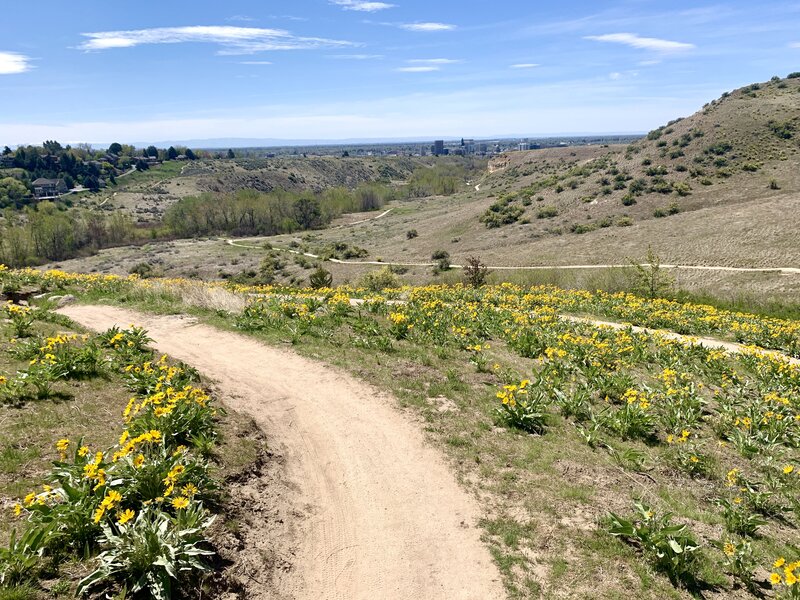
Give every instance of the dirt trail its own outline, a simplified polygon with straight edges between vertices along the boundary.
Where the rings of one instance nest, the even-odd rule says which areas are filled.
[[[800,268],[780,266],[772,267],[737,267],[706,265],[694,265],[660,264],[660,268],[674,270],[690,270],[747,273],[775,273],[796,275],[800,274]],[[632,263],[624,264],[593,264],[559,265],[509,266],[497,265],[486,267],[490,270],[511,271],[573,270],[614,269],[622,269],[631,268]],[[439,263],[433,262],[406,262],[342,260],[329,257],[328,262],[338,264],[361,265],[434,267]],[[249,249],[264,250],[263,243],[267,238],[241,238],[237,240],[225,239],[226,243],[232,246]],[[320,256],[312,253],[277,247],[271,249],[316,259],[320,259]],[[463,269],[465,265],[451,263],[449,268],[458,269]],[[253,245],[242,242],[261,240],[262,245]],[[649,267],[648,263],[643,263],[638,266]],[[360,221],[349,225],[361,223],[367,221]],[[384,217],[385,213],[376,218]]]
[[[192,365],[217,382],[226,406],[252,416],[286,458],[289,476],[299,491],[298,511],[307,515],[292,526],[300,535],[297,556],[288,574],[276,574],[278,594],[297,599],[362,599],[489,600],[505,598],[496,569],[475,525],[480,514],[475,502],[460,488],[439,454],[426,443],[419,427],[393,407],[391,397],[337,370],[282,349],[268,347],[246,337],[198,324],[193,319],[179,316],[152,316],[112,307],[96,306],[69,306],[58,311],[94,330],[134,323],[147,329],[158,350]]]

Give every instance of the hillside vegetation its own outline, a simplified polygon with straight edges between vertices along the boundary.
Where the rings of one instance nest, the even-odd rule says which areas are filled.
[[[384,197],[392,213],[372,222],[370,213],[352,217],[360,225],[342,228],[348,221],[332,221],[332,227],[302,233],[299,228],[281,229],[221,227],[214,225],[188,229],[186,235],[221,233],[270,236],[261,240],[246,240],[239,249],[214,240],[157,242],[141,247],[117,248],[63,264],[71,270],[125,273],[143,262],[165,275],[217,278],[257,273],[265,260],[270,260],[277,281],[305,283],[318,261],[286,253],[292,249],[326,257],[328,248],[345,246],[360,249],[350,264],[324,263],[336,282],[357,282],[376,266],[356,263],[360,260],[405,263],[396,267],[397,275],[409,283],[448,279],[447,273],[432,273],[432,256],[447,252],[452,263],[461,264],[474,255],[493,267],[627,264],[645,259],[649,247],[667,264],[725,267],[795,267],[800,265],[800,210],[800,172],[797,168],[800,145],[800,77],[790,77],[742,87],[709,103],[695,114],[658,128],[637,142],[626,146],[577,146],[508,153],[493,159],[484,172],[479,164],[467,164],[452,186],[441,176],[456,165],[448,159],[381,159],[317,158],[266,159],[264,166],[251,172],[287,176],[308,168],[295,185],[326,185],[318,178],[322,168],[368,170],[419,162],[419,167],[403,181],[381,182],[398,193]],[[800,299],[800,278],[787,274],[676,270],[679,287],[734,299],[741,295],[788,302]],[[518,272],[494,270],[492,278],[608,289],[625,287],[618,274],[598,272]],[[163,184],[188,196],[200,195],[200,181],[213,181],[211,172],[201,176],[175,178]],[[235,184],[234,172],[249,172],[240,165],[217,160],[231,174],[219,177],[221,190]],[[419,185],[432,176],[437,185]],[[190,164],[193,169],[205,165],[199,161]],[[258,205],[266,210],[266,198]]]
[[[530,220],[532,231],[552,234],[581,233],[612,226],[625,227],[639,221],[668,216],[724,203],[729,205],[777,195],[780,190],[798,190],[797,159],[800,148],[800,78],[776,79],[763,84],[755,84],[724,94],[690,117],[673,121],[652,131],[643,140],[624,147],[585,149],[581,152],[566,150],[507,154],[491,163],[487,184],[497,190],[498,198],[482,218],[487,227],[497,227],[512,221]]]
[[[52,293],[74,292],[86,301],[130,305],[165,313],[190,312],[197,318],[276,344],[290,342],[296,351],[332,362],[394,393],[401,406],[419,416],[431,440],[449,457],[463,484],[480,500],[484,535],[511,598],[552,597],[731,598],[755,598],[767,593],[791,594],[800,570],[797,544],[800,428],[800,368],[790,357],[800,355],[800,323],[622,294],[589,293],[542,286],[434,286],[379,289],[256,287],[24,270],[0,272],[3,288],[38,287]],[[62,390],[61,378],[39,367],[11,362],[1,398],[22,399],[39,408],[51,395],[30,396],[36,380]],[[111,331],[93,341],[112,354],[112,365],[140,365],[144,331]],[[70,512],[61,499],[61,479],[49,477],[53,487],[31,497],[18,508],[24,527],[40,527],[38,496],[54,511]],[[92,537],[86,573],[99,563],[92,553],[109,546],[110,533],[128,530],[116,515],[100,538]],[[181,420],[136,412],[129,428],[153,421],[182,441]],[[55,541],[72,543],[75,525],[90,526],[87,511],[60,528],[66,535],[43,544],[44,557],[52,556]],[[717,338],[695,339],[598,322],[599,317]],[[132,572],[124,559],[115,572],[94,571],[99,588],[130,580]],[[36,584],[46,573],[38,559],[15,571],[15,582]],[[146,511],[125,478],[119,510]],[[152,382],[150,361],[124,378],[135,386]],[[60,347],[51,360],[56,367],[87,349],[79,339],[70,353]],[[180,517],[183,507],[159,498],[157,510]],[[86,504],[95,510],[103,495],[86,490]],[[47,312],[38,308],[27,316],[47,320]],[[38,344],[24,343],[33,356],[39,356]],[[10,568],[0,553],[0,573]],[[8,329],[20,320],[12,315]],[[8,413],[14,423],[21,413]]]

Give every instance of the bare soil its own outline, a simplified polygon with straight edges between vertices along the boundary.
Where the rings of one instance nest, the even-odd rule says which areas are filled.
[[[180,316],[156,317],[107,306],[69,306],[60,311],[85,326],[99,330],[134,323],[147,329],[157,349],[195,366],[216,382],[223,402],[235,411],[251,416],[270,439],[272,449],[282,457],[289,482],[285,495],[270,500],[279,506],[263,507],[261,515],[271,523],[262,530],[269,541],[251,535],[245,542],[260,541],[249,560],[273,566],[268,572],[247,584],[247,598],[348,599],[405,598],[486,600],[505,596],[488,551],[481,543],[478,522],[481,514],[474,499],[461,489],[441,456],[426,442],[419,425],[397,410],[392,397],[341,372],[283,349],[271,348],[243,336],[218,330]],[[272,489],[250,491],[270,498]],[[264,571],[258,563],[249,569],[255,574]],[[247,525],[259,527],[256,518]]]

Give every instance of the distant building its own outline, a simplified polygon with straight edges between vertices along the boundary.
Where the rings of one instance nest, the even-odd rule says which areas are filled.
[[[64,179],[53,179],[39,178],[33,182],[34,192],[34,196],[38,199],[42,198],[55,197],[67,192],[68,190]]]
[[[518,144],[518,151],[525,151],[530,149],[530,144],[526,142],[521,142],[519,143]]]
[[[445,154],[444,149],[444,141],[442,140],[435,140],[433,146],[433,153],[436,157],[437,156]]]

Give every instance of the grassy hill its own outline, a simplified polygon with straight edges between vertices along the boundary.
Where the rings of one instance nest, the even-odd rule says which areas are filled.
[[[582,153],[568,149],[507,154],[492,162],[488,186],[497,193],[498,199],[485,218],[487,226],[501,225],[504,217],[523,205],[517,221],[538,218],[541,222],[534,230],[553,233],[584,233],[590,230],[613,226],[624,226],[641,221],[723,204],[732,204],[779,196],[798,189],[797,158],[800,147],[797,135],[800,128],[800,79],[792,78],[748,86],[723,95],[690,117],[673,121],[650,132],[643,140],[625,147],[583,149]]]

